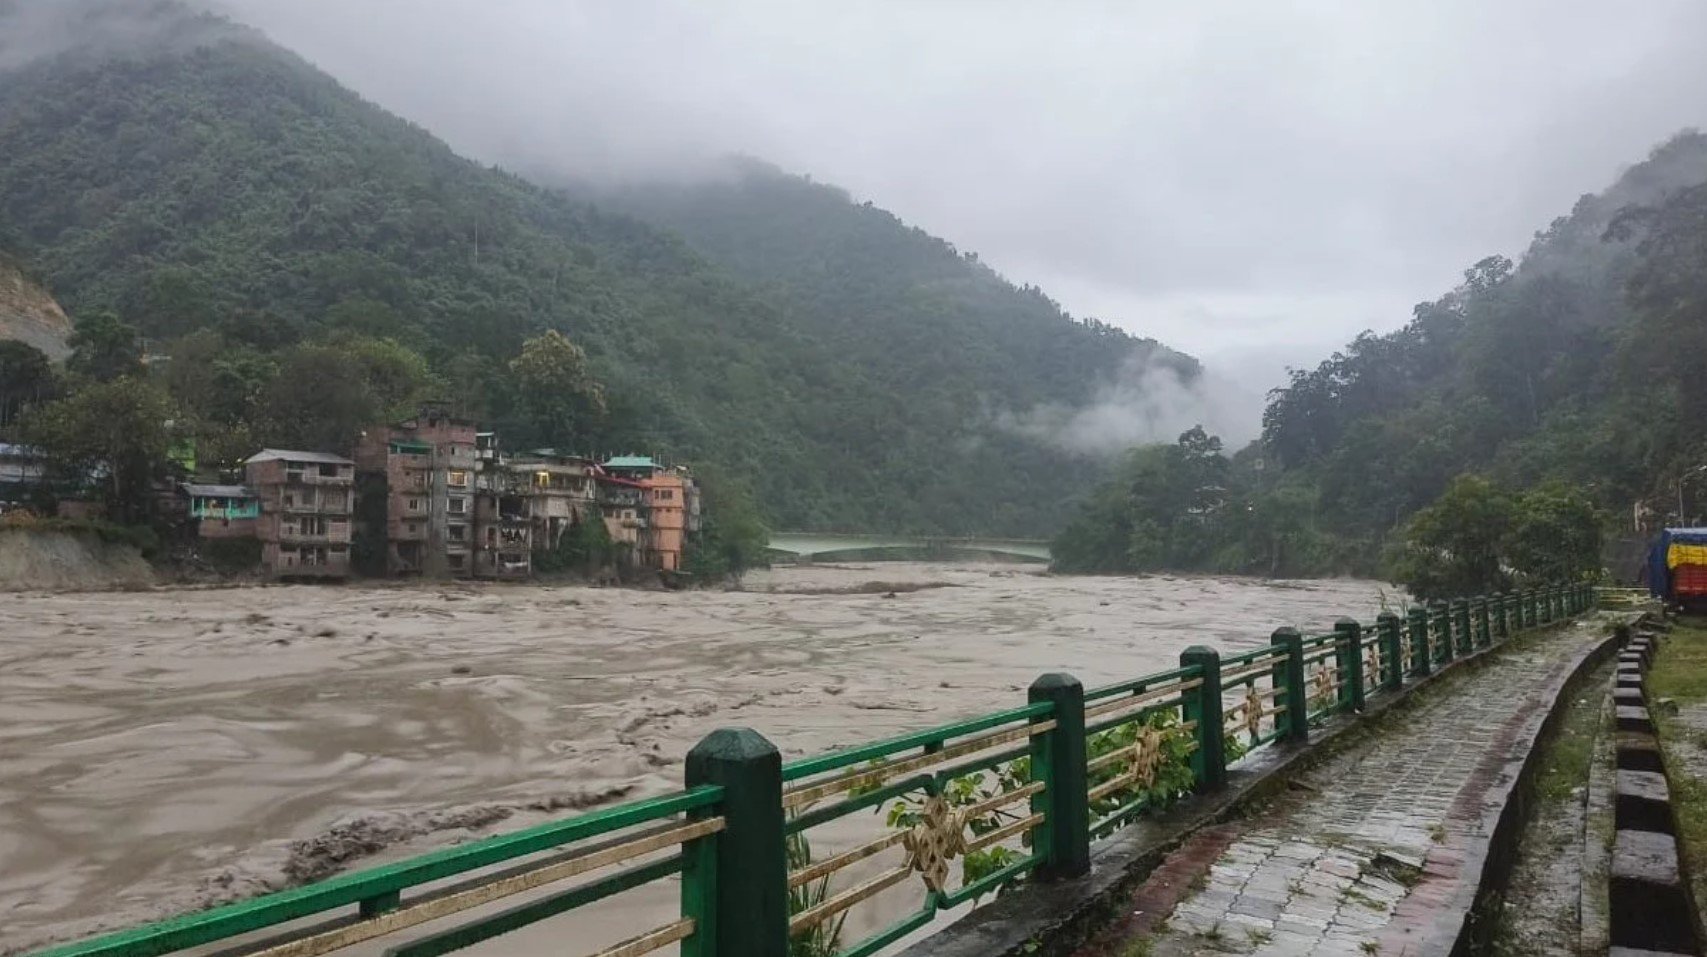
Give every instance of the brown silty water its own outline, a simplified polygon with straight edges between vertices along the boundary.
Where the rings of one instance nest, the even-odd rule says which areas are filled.
[[[1205,643],[1229,652],[1262,644],[1279,624],[1323,629],[1342,613],[1366,620],[1380,609],[1382,585],[1366,581],[1267,582],[1224,578],[1083,578],[1048,576],[1018,565],[886,563],[786,568],[750,575],[743,591],[671,593],[555,586],[314,586],[7,596],[0,604],[0,954],[136,923],[681,786],[681,759],[698,738],[720,726],[751,726],[774,740],[789,760],[1023,703],[1027,684],[1044,671],[1070,671],[1090,686],[1172,667],[1184,646]],[[674,890],[652,887],[613,898],[569,936],[588,950],[673,918]],[[486,945],[480,953],[564,953],[561,918]],[[851,916],[846,932],[856,936],[916,906],[916,898]],[[857,839],[853,824],[813,831],[822,852]]]

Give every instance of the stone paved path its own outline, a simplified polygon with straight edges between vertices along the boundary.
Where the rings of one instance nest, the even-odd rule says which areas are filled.
[[[1156,871],[1133,898],[1134,915],[1118,933],[1122,940],[1101,940],[1086,953],[1144,953],[1162,957],[1209,954],[1316,955],[1412,955],[1456,929],[1473,898],[1478,877],[1465,866],[1466,854],[1486,844],[1512,760],[1522,757],[1574,660],[1605,635],[1604,625],[1592,620],[1526,639],[1495,653],[1488,665],[1444,678],[1366,739],[1310,771],[1299,787],[1253,818],[1196,835]]]

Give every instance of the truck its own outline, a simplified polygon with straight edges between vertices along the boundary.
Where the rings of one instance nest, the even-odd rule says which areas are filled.
[[[1650,593],[1670,605],[1690,610],[1707,609],[1707,528],[1664,528],[1650,548],[1646,576]]]

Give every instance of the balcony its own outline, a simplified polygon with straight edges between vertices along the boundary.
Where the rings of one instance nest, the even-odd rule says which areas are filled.
[[[283,544],[348,544],[350,540],[348,527],[341,527],[321,532],[304,531],[290,526],[280,526],[278,533],[278,541]]]
[[[340,496],[334,500],[317,501],[313,500],[297,500],[290,504],[281,505],[281,512],[288,514],[315,514],[348,515],[350,511],[350,503],[347,496]]]
[[[347,487],[354,486],[353,470],[346,470],[342,474],[322,475],[317,471],[309,470],[305,471],[287,471],[285,475],[285,483],[292,485],[325,486],[342,486]]]

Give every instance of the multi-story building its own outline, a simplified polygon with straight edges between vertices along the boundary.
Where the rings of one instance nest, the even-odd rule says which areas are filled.
[[[617,548],[617,562],[623,565],[634,565],[640,562],[642,545],[641,536],[647,522],[647,510],[645,490],[635,480],[602,474],[597,477],[599,510],[609,538]]]
[[[550,449],[539,449],[505,462],[505,470],[510,474],[512,486],[526,496],[533,541],[541,549],[553,548],[573,525],[598,514],[599,499],[594,475],[596,467],[591,459]]]
[[[612,457],[601,466],[606,478],[601,479],[606,505],[605,518],[615,540],[619,529],[634,549],[633,562],[664,571],[680,570],[687,533],[699,528],[699,500],[697,488],[685,469],[664,467],[648,456],[631,456]]]
[[[354,463],[348,458],[321,452],[264,449],[245,461],[245,483],[259,501],[259,514],[255,521],[255,534],[262,544],[262,566],[268,573],[278,577],[344,578],[349,574],[354,483]]]
[[[363,495],[385,503],[383,509],[365,505],[363,536],[378,546],[383,527],[384,570],[387,574],[467,577],[474,574],[475,485],[477,434],[473,423],[427,407],[416,418],[365,432],[357,445],[356,464],[362,477]]]
[[[498,579],[523,579],[531,576],[533,532],[530,510],[531,500],[528,476],[510,469],[493,432],[483,432],[476,435],[476,463],[474,501],[474,534],[473,573],[476,577]]]

